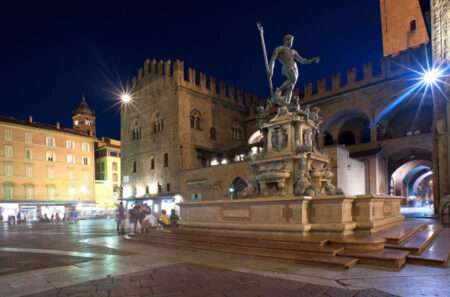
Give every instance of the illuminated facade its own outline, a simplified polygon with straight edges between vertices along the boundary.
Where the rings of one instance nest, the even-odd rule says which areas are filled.
[[[45,214],[49,216],[58,214],[62,217],[77,206],[94,204],[94,146],[95,138],[89,136],[84,132],[61,127],[58,121],[56,126],[35,122],[30,115],[29,121],[25,121],[6,117],[0,117],[0,212],[5,220],[10,215],[16,215],[19,211],[22,217],[31,220]]]
[[[98,208],[101,208],[108,212],[114,210],[117,206],[120,193],[120,141],[108,138],[102,138],[97,140],[95,147],[95,200]]]

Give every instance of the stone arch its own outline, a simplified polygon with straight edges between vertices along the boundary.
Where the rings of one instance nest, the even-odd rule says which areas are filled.
[[[384,104],[378,105],[374,111],[374,121],[378,128],[378,136],[380,139],[387,139],[397,137],[395,134],[401,134],[398,136],[403,136],[401,132],[405,133],[411,127],[418,111],[419,111],[415,125],[422,126],[427,126],[426,124],[431,121],[432,116],[433,100],[431,92],[423,93],[425,90],[423,89],[419,92],[408,92],[408,88],[401,92],[397,93]],[[389,125],[396,128],[397,131],[392,131],[392,129],[388,129]],[[431,124],[428,124],[428,129],[431,129]],[[400,124],[397,128],[395,123]],[[426,133],[423,130],[421,134]]]
[[[422,175],[432,171],[432,164],[431,151],[415,148],[403,148],[394,153],[390,154],[388,160],[388,175],[390,179],[390,186],[389,193],[406,197],[414,195],[414,185],[416,182]]]
[[[237,197],[237,192],[244,190],[247,186],[247,182],[243,178],[239,176],[236,176],[232,178],[230,183],[229,184],[228,190],[230,199],[233,199]]]
[[[388,155],[388,172],[389,176],[398,168],[404,164],[411,161],[420,160],[425,161],[432,166],[432,154],[431,150],[421,148],[417,147],[411,147],[409,148],[400,148],[396,151],[392,152]]]
[[[260,130],[257,130],[250,136],[248,140],[248,144],[257,144],[261,141],[263,140],[263,135]]]
[[[428,106],[422,106],[418,111],[418,106],[407,106],[392,113],[387,117],[379,122],[380,132],[379,138],[382,140],[423,134],[431,132],[432,122],[432,107]]]
[[[350,108],[346,109],[343,109],[325,118],[322,127],[322,131],[321,136],[324,144],[330,145],[333,144],[343,144],[350,145],[365,142],[370,142],[370,124],[371,122],[369,116],[364,112],[358,109]]]

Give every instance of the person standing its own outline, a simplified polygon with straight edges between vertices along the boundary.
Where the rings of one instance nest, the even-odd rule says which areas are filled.
[[[118,233],[123,234],[125,234],[126,213],[126,211],[124,207],[123,206],[123,202],[120,202],[118,210],[117,217],[118,224],[117,229]]]
[[[131,234],[135,234],[136,233],[138,217],[139,213],[140,207],[137,203],[129,212],[130,218],[130,232]]]
[[[174,227],[178,227],[178,223],[177,223],[179,219],[179,217],[176,213],[174,208],[173,210],[172,208],[170,218],[171,226]]]

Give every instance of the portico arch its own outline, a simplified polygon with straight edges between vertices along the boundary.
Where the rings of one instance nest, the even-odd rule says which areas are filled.
[[[343,144],[350,145],[365,142],[370,142],[370,117],[364,112],[357,109],[345,109],[339,111],[324,119],[324,124],[322,127],[321,137],[323,138],[323,144]]]
[[[247,187],[247,182],[242,178],[238,176],[238,177],[233,178],[232,182],[229,187],[229,195],[230,199],[234,199],[237,197],[236,193],[243,190]]]

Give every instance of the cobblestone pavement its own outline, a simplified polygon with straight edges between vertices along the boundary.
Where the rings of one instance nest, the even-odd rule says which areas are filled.
[[[92,260],[92,258],[79,257],[75,257],[63,255],[55,255],[43,254],[37,255],[34,253],[12,252],[6,252],[2,251],[4,252],[0,252],[0,275],[4,275],[8,274],[21,272],[38,269],[42,269],[46,268],[63,266],[72,265]]]
[[[317,285],[283,279],[268,277],[193,264],[177,264],[119,277],[111,277],[31,295],[27,297],[73,297],[77,296],[90,297],[140,296],[169,297],[198,297],[202,296],[221,297],[235,296],[240,297],[254,297],[261,296],[274,297],[329,296],[334,297],[369,296],[373,297],[380,296],[395,296],[374,289],[356,290],[349,290]]]
[[[230,296],[394,296],[450,296],[450,268],[442,268],[407,265],[400,271],[378,269],[370,266],[358,265],[348,270],[302,264],[288,261],[224,253],[172,248],[161,246],[135,243],[128,241],[117,235],[115,220],[93,220],[73,223],[12,225],[0,224],[0,297],[37,296]]]
[[[98,253],[112,255],[131,255],[128,252],[117,249],[113,246],[109,247],[105,246],[94,246],[87,243],[86,240],[94,238],[106,237],[110,236],[117,237],[116,224],[115,220],[80,220],[77,222],[41,223],[10,225],[6,223],[0,223],[0,247],[7,247],[37,248],[90,253]]]

